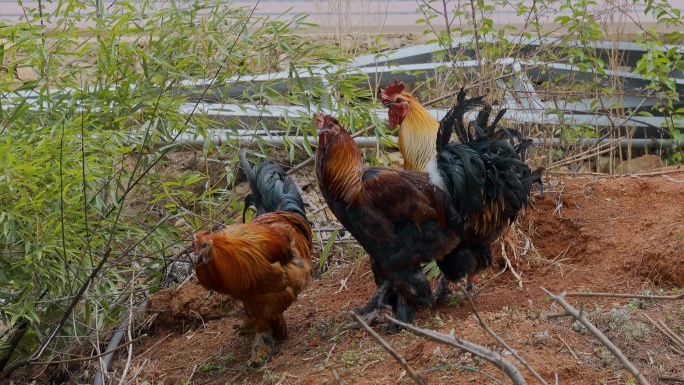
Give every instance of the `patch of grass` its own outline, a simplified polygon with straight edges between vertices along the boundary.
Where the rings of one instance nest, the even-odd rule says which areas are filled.
[[[267,369],[262,369],[262,379],[263,383],[268,384],[274,384],[279,382],[282,378],[282,374],[280,374],[274,373]]]
[[[343,364],[346,368],[350,368],[358,364],[360,360],[359,353],[355,350],[347,350],[338,356],[338,361]]]
[[[461,297],[456,295],[455,295],[451,297],[450,296],[448,303],[449,306],[458,307],[460,307],[461,303]]]

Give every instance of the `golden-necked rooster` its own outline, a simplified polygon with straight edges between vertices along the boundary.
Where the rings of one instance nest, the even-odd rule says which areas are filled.
[[[421,171],[431,172],[439,148],[447,145],[454,130],[462,144],[477,152],[485,162],[487,181],[483,196],[483,210],[471,215],[463,233],[463,240],[453,254],[437,263],[443,274],[435,294],[438,302],[446,301],[450,292],[448,282],[468,276],[468,288],[471,292],[476,273],[492,264],[491,245],[508,229],[528,203],[531,187],[536,182],[541,183],[540,171],[533,172],[524,162],[525,151],[533,142],[529,139],[525,139],[517,131],[501,128],[498,124],[506,110],[501,110],[490,125],[491,106],[483,102],[481,97],[465,100],[465,93],[462,89],[457,96],[457,105],[441,121],[437,121],[413,96],[404,91],[404,84],[395,80],[381,94],[383,105],[387,107],[390,125],[393,129],[400,124],[399,146],[405,162],[403,168]],[[465,108],[459,108],[466,105],[482,107],[475,121],[471,122],[471,128],[464,121]]]
[[[357,311],[364,316],[385,305],[391,305],[398,319],[408,323],[413,322],[415,310],[424,305],[435,306],[434,297],[421,265],[434,260],[441,261],[459,246],[469,216],[482,210],[483,193],[487,179],[484,161],[476,151],[461,145],[446,148],[434,174],[378,167],[364,167],[360,151],[348,132],[330,115],[318,114],[319,144],[316,153],[316,175],[322,193],[331,211],[369,254],[375,281],[378,288],[364,308]],[[397,331],[393,326],[387,331]],[[449,163],[440,162],[448,158]]]
[[[311,269],[312,235],[302,199],[293,180],[277,165],[268,161],[253,170],[246,158],[245,153],[241,152],[240,157],[251,191],[245,201],[257,208],[257,217],[250,223],[229,225],[219,233],[198,232],[193,242],[193,258],[197,277],[200,284],[210,290],[229,295],[243,303],[245,314],[239,329],[242,334],[255,335],[251,364],[258,364],[266,360],[274,351],[274,341],[282,341],[288,336],[283,312],[293,303],[308,281]]]

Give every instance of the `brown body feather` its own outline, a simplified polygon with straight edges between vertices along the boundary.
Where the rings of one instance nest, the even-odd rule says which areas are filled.
[[[347,131],[333,118],[328,115],[318,115],[319,145],[316,155],[316,173],[319,185],[329,207],[335,216],[363,247],[370,256],[371,266],[378,289],[361,313],[369,313],[378,308],[381,303],[390,304],[401,321],[411,322],[416,308],[423,305],[434,306],[434,299],[429,285],[422,271],[422,263],[441,259],[459,244],[460,238],[456,231],[447,225],[445,194],[431,183],[427,173],[376,167],[364,167],[359,149]]]
[[[284,319],[281,315],[296,299],[307,283],[311,268],[311,232],[308,224],[299,215],[287,212],[277,212],[260,215],[250,224],[235,224],[227,226],[222,232],[214,234],[204,232],[197,234],[196,244],[204,256],[195,263],[196,274],[199,282],[204,287],[230,296],[243,302],[246,313],[243,331],[261,333],[273,328],[275,340],[283,340],[286,336]],[[201,250],[204,244],[207,250]]]

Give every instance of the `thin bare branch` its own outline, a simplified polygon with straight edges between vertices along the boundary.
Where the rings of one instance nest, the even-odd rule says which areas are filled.
[[[337,373],[336,369],[333,369],[332,372],[333,376],[335,379],[337,383],[337,384],[342,385],[343,383],[340,378],[338,373]]]
[[[569,293],[564,293],[564,297],[604,297],[627,298],[645,299],[656,300],[679,300],[684,299],[684,293],[677,295],[666,296],[650,295],[627,294],[613,293],[598,293],[586,292],[588,293],[580,292],[567,292]]]
[[[101,353],[93,356],[77,358],[68,360],[53,361],[37,362],[32,362],[31,365],[53,365],[73,363],[80,362],[88,361],[99,358],[106,355],[123,349],[133,344],[148,336],[144,334],[139,337],[135,339],[125,343],[115,348]]]
[[[499,353],[477,344],[455,337],[453,329],[449,335],[430,330],[417,327],[397,320],[385,314],[387,320],[397,325],[434,341],[453,346],[477,356],[492,363],[499,368],[512,380],[515,385],[526,385],[527,383],[517,367],[509,361],[503,358]]]
[[[571,354],[575,359],[576,360],[580,360],[574,351],[566,341],[559,335],[558,337]]]
[[[642,385],[650,384],[643,374],[632,364],[616,345],[611,342],[607,337],[582,314],[565,300],[566,293],[565,292],[558,295],[552,293],[543,287],[541,289],[576,319],[586,327],[593,335],[597,337],[604,346],[620,361],[624,368],[630,372],[637,380]]]
[[[472,298],[468,292],[463,286],[459,286],[460,290],[465,296],[467,298],[474,316],[478,322],[481,327],[497,341],[500,345],[504,347],[543,385],[548,385],[548,383],[539,375],[537,371],[533,368],[513,349],[486,324],[480,316]]]
[[[423,378],[418,374],[411,368],[406,360],[402,357],[379,335],[367,324],[364,321],[361,317],[351,310],[348,314],[359,324],[359,325],[387,351],[406,371],[409,376],[417,383],[421,385],[427,385]]]
[[[684,342],[675,334],[660,320],[660,322],[656,322],[646,314],[643,314],[645,318],[653,324],[656,328],[676,345],[680,348],[684,348]]]

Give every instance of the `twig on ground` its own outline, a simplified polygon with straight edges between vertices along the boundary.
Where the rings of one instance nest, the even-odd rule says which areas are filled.
[[[562,312],[564,313],[548,314],[546,315],[547,319],[552,319],[566,317],[570,317],[574,316],[570,313],[568,312]]]
[[[327,365],[328,361],[331,356],[333,351],[335,348],[337,344],[336,342],[331,348],[328,353],[324,361],[324,365]]]
[[[629,175],[629,176],[633,177],[652,176],[669,174],[678,173],[684,172],[684,167],[681,167],[675,170],[664,170],[660,171],[646,172]]]
[[[517,367],[509,361],[503,358],[499,353],[477,344],[455,337],[453,329],[451,334],[448,335],[427,329],[420,328],[397,320],[389,316],[385,315],[387,320],[397,325],[434,341],[453,346],[477,356],[492,363],[499,368],[512,380],[515,385],[526,385],[527,383]]]
[[[656,328],[676,345],[680,348],[684,348],[684,342],[665,325],[661,320],[657,323],[651,318],[647,314],[643,314],[645,318],[653,324]]]
[[[133,360],[134,361],[138,359],[144,355],[148,352],[153,352],[155,347],[157,346],[171,336],[174,333],[169,333],[158,341],[152,346],[148,348],[144,351],[135,357]],[[126,345],[122,345],[117,348],[117,349],[121,348]],[[130,343],[135,342],[134,340]]]
[[[684,348],[684,340],[680,337],[666,325],[662,319],[658,320],[659,324],[669,333],[671,337],[679,343],[680,347]]]
[[[580,162],[594,157],[601,154],[613,151],[617,147],[613,145],[622,139],[622,137],[618,138],[590,149],[557,162],[552,163],[545,168],[548,170],[570,164]]]
[[[340,378],[336,370],[337,369],[332,369],[332,372],[333,376],[339,385],[342,385],[343,383]]]
[[[133,345],[129,343],[128,348],[128,352],[126,361],[123,372],[119,381],[119,385],[123,385],[125,379],[131,364],[133,353]],[[129,318],[127,328],[127,333],[129,341],[132,340],[132,333],[131,331],[133,323],[133,298],[131,295],[129,298],[129,307],[128,312]]]
[[[492,380],[497,384],[504,385],[504,383],[497,378],[487,373],[475,368],[470,366],[460,365],[447,365],[445,366],[440,366],[427,369],[420,372],[420,374],[424,374],[440,370],[451,369],[451,368],[460,369],[463,371],[470,371],[479,374],[488,378]],[[410,378],[401,382],[399,385],[405,385],[410,379]]]
[[[505,246],[504,242],[501,242],[502,256],[504,258],[506,265],[517,280],[518,281],[518,285],[521,289],[523,287],[522,280],[520,276],[515,270],[513,267],[511,262],[507,256],[506,252],[505,251]]]
[[[407,374],[417,383],[421,385],[427,385],[423,378],[419,375],[411,368],[406,360],[402,357],[380,336],[367,324],[365,323],[361,317],[351,310],[348,314],[373,338],[406,370]]]
[[[285,379],[289,377],[291,378],[295,378],[296,379],[300,377],[287,373],[289,372],[284,372],[281,379],[275,384],[277,385],[281,385],[284,383]]]
[[[361,369],[361,373],[364,373],[367,368],[371,365],[375,364],[381,361],[382,360],[374,360],[365,364],[363,368]]]
[[[637,380],[642,385],[650,384],[644,376],[626,357],[616,345],[615,345],[582,314],[565,300],[566,293],[565,292],[558,295],[552,293],[543,287],[540,288],[542,290],[576,319],[586,327],[594,336],[598,338],[605,347],[610,350],[613,355],[620,361],[624,368],[630,372]]]
[[[468,292],[465,288],[459,285],[460,290],[464,294],[467,299],[469,303],[474,316],[477,321],[482,328],[494,338],[497,342],[511,353],[526,369],[530,371],[535,378],[542,384],[547,385],[547,382],[538,374],[536,370],[529,365],[524,359],[490,328],[482,319],[479,314],[472,298]]]
[[[558,337],[571,354],[575,359],[576,360],[580,360],[574,351],[566,341],[559,335]]]
[[[684,293],[677,295],[666,296],[650,295],[627,294],[613,293],[600,293],[586,292],[588,293],[580,292],[567,292],[569,293],[564,293],[564,297],[605,297],[628,298],[644,299],[657,300],[677,300],[684,299]]]
[[[88,361],[99,358],[106,355],[123,349],[130,345],[135,343],[144,338],[148,335],[144,334],[139,337],[133,340],[123,344],[115,348],[101,353],[97,355],[66,360],[37,362],[32,362],[31,365],[53,365],[73,363],[80,362]]]
[[[684,383],[684,379],[683,377],[669,376],[660,375],[656,377],[656,378],[660,380],[669,381],[681,382]]]

